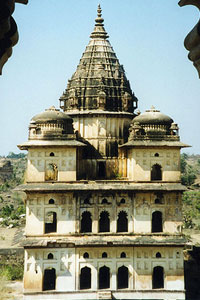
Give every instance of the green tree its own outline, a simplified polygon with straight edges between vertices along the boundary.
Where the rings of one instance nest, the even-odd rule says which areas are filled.
[[[16,154],[13,152],[9,152],[9,155],[8,153],[7,158],[12,158],[17,159],[24,158],[27,156],[23,153]]]
[[[184,185],[188,186],[192,185],[195,181],[197,172],[191,165],[187,163],[188,155],[186,153],[182,153],[184,154],[181,154],[181,159],[180,163],[181,169],[181,183]]]

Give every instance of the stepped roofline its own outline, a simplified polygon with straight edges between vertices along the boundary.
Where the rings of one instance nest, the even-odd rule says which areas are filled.
[[[98,110],[101,111],[124,112],[128,112],[133,114],[135,108],[137,108],[137,99],[131,89],[129,81],[128,81],[123,67],[120,63],[108,39],[108,35],[104,27],[104,20],[102,17],[102,11],[99,4],[97,11],[97,17],[95,20],[95,24],[94,29],[90,36],[91,38],[82,56],[75,72],[72,76],[70,80],[68,80],[68,85],[60,99],[60,106],[65,112],[90,111]]]

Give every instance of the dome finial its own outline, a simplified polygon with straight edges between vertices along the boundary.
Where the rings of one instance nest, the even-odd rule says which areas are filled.
[[[90,37],[93,38],[98,38],[107,39],[108,37],[107,33],[104,28],[104,23],[103,25],[104,19],[102,17],[102,12],[101,14],[102,10],[100,5],[99,3],[97,10],[97,18],[95,20],[95,27]]]

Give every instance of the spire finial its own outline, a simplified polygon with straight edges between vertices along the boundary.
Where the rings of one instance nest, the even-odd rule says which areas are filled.
[[[104,23],[104,19],[102,17],[102,12],[101,14],[102,10],[100,5],[99,3],[97,10],[97,18],[95,20],[95,27],[91,35],[91,38],[101,38],[105,39],[108,38],[107,32],[105,31],[103,21]]]
[[[102,15],[101,12],[102,12],[100,4],[98,4],[98,9],[97,10],[98,16],[100,19]]]

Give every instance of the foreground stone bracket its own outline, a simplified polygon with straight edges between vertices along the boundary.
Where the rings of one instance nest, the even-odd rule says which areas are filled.
[[[192,30],[186,37],[184,43],[185,47],[189,52],[188,57],[193,63],[198,72],[200,78],[200,20],[195,27]],[[200,1],[198,0],[182,0],[178,2],[181,7],[187,5],[193,5],[200,9]]]

